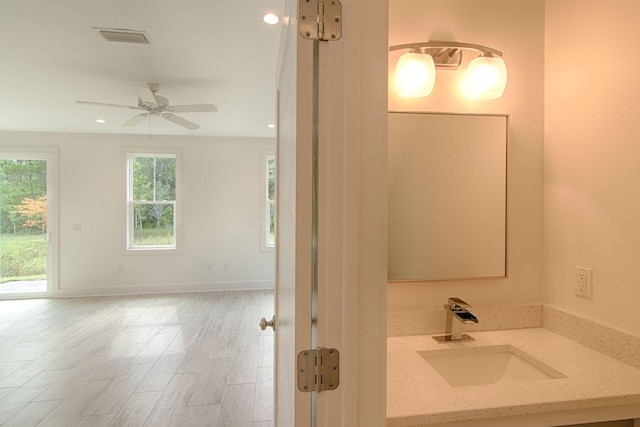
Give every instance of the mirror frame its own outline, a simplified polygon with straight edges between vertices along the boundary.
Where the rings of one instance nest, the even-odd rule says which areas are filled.
[[[387,272],[387,283],[440,282],[451,281],[505,279],[509,278],[509,179],[509,143],[510,115],[505,113],[467,113],[451,112],[429,111],[415,111],[389,110],[388,114],[394,113],[411,114],[440,115],[456,116],[505,117],[505,188],[504,213],[505,217],[504,225],[505,229],[504,246],[504,275],[490,276],[474,276],[433,278],[390,279]],[[388,143],[389,145],[391,140],[389,137]]]

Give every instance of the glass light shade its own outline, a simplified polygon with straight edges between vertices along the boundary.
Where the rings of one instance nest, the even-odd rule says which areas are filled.
[[[394,86],[399,96],[415,98],[420,97],[426,97],[432,92],[435,81],[436,72],[434,61],[431,55],[417,52],[410,52],[402,55],[399,59],[396,65],[394,80]]]
[[[465,91],[470,98],[487,100],[500,98],[504,92],[507,81],[507,70],[503,58],[491,56],[481,56],[472,60],[468,65],[465,76]]]

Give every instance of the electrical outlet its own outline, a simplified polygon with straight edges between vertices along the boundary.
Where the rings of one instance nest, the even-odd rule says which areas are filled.
[[[591,299],[593,290],[593,270],[590,268],[575,266],[575,278],[574,282],[575,294],[579,296]]]

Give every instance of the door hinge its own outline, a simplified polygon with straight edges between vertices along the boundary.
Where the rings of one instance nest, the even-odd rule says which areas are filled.
[[[326,41],[331,41],[340,40],[342,33],[342,5],[340,0],[299,0],[298,7],[298,23],[299,33],[303,38]]]
[[[331,348],[317,348],[319,349],[305,350],[300,352],[297,357],[297,386],[300,391],[305,392],[320,392],[326,390],[335,390],[339,385],[339,350]]]

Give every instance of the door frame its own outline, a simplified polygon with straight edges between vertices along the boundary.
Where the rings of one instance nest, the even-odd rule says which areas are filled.
[[[387,229],[386,186],[388,14],[388,1],[343,0],[343,38],[334,42],[320,42],[320,162],[318,340],[319,347],[335,347],[341,352],[340,385],[337,390],[317,393],[317,427],[383,427],[386,423],[386,305],[387,283],[386,237]],[[293,380],[278,385],[278,369],[286,369],[295,375],[295,354],[291,351],[304,349],[310,338],[311,307],[309,283],[310,259],[306,245],[310,242],[310,217],[310,157],[311,125],[300,118],[311,113],[308,99],[311,88],[300,82],[309,70],[311,41],[283,37],[283,43],[295,43],[297,72],[288,84],[297,95],[293,98],[297,103],[292,133],[287,133],[286,138],[297,138],[293,146],[297,153],[287,153],[299,169],[296,181],[295,224],[306,223],[296,231],[296,248],[294,252],[296,282],[287,297],[296,304],[294,316],[282,317],[276,301],[276,336],[285,332],[294,336],[294,345],[287,348],[276,347],[276,354],[286,351],[287,364],[276,363],[276,375],[277,395],[293,402],[293,408],[275,417],[278,426],[289,426],[295,418],[296,426],[309,426],[309,394],[297,391]],[[282,172],[285,167],[283,152],[278,152],[278,204],[282,199]],[[287,25],[296,26],[296,13],[289,13]],[[290,132],[278,117],[278,132]],[[285,214],[278,210],[279,222]]]
[[[334,392],[319,393],[318,397],[319,415],[318,426],[365,427],[386,425],[387,257],[387,183],[388,17],[388,0],[343,0],[343,38],[337,42],[328,42],[321,45],[320,75],[325,88],[321,97],[320,151],[321,165],[320,235],[330,242],[320,252],[320,286],[319,347],[337,347],[341,352],[341,386]]]
[[[48,297],[56,297],[58,289],[58,266],[59,262],[58,227],[58,148],[44,147],[4,147],[0,146],[0,158],[5,159],[28,160],[43,160],[47,161],[47,231],[47,291],[43,293],[23,293],[1,294],[0,299],[4,300],[13,299],[30,299]]]

